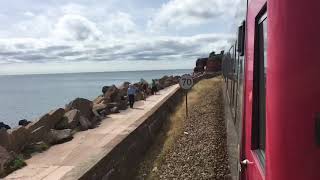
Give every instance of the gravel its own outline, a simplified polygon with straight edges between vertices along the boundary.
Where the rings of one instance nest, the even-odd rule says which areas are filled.
[[[221,85],[222,81],[218,78],[214,78],[209,80],[204,80],[198,83],[194,88],[196,92],[190,92],[199,95],[194,102],[191,101],[189,105],[189,117],[185,119],[181,125],[182,127],[178,136],[174,138],[172,145],[170,147],[166,147],[166,152],[160,154],[161,150],[153,150],[152,157],[143,161],[138,169],[136,179],[175,179],[192,180],[197,179],[230,180],[230,171],[228,165],[228,160],[226,140],[226,132],[224,120],[224,111]],[[158,145],[157,148],[162,147]],[[157,154],[153,152],[160,152]],[[152,163],[149,162],[151,158]]]

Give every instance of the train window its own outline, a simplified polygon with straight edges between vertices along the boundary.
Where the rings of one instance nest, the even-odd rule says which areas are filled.
[[[267,67],[267,18],[265,13],[257,22],[256,37],[254,67],[254,82],[253,91],[254,95],[253,106],[253,116],[252,141],[253,149],[255,149],[263,167],[264,167],[265,161],[266,123],[266,87],[267,83],[266,79]]]
[[[241,26],[238,29],[238,46],[237,50],[238,50],[240,56],[243,56],[244,54],[245,47],[244,49],[245,43],[245,21],[243,21]]]

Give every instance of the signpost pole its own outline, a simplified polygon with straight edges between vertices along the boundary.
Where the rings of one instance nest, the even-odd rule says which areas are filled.
[[[185,98],[186,97],[186,116],[188,119],[188,101],[187,100],[188,100],[187,96],[188,94],[188,90],[186,90],[185,96],[186,94]]]
[[[187,93],[188,95],[188,90],[192,88],[193,84],[193,77],[189,74],[184,74],[186,75],[182,75],[179,81],[179,84],[181,88],[185,91],[185,96],[186,100],[185,98],[186,104],[186,118],[188,118],[188,100]]]

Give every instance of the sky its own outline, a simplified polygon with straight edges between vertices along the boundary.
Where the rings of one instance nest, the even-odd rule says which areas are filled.
[[[229,42],[234,36],[233,26],[236,13],[239,9],[239,0],[120,0],[9,0],[1,3],[0,10],[0,74],[22,74],[55,73],[88,72],[115,71],[142,70],[171,69],[192,69],[197,58],[207,56],[212,50],[219,52],[227,48]]]

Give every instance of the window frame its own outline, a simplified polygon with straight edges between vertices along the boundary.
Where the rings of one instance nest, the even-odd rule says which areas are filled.
[[[266,3],[256,18],[255,29],[254,60],[253,67],[254,65],[253,72],[253,101],[252,106],[253,104],[252,111],[252,139],[251,148],[255,153],[258,158],[263,169],[265,168],[265,158],[266,136],[266,92],[265,67],[265,62],[268,59],[264,58],[264,47],[264,43],[265,39],[264,32],[264,22],[267,21],[267,8]],[[261,133],[263,137],[261,137]]]

